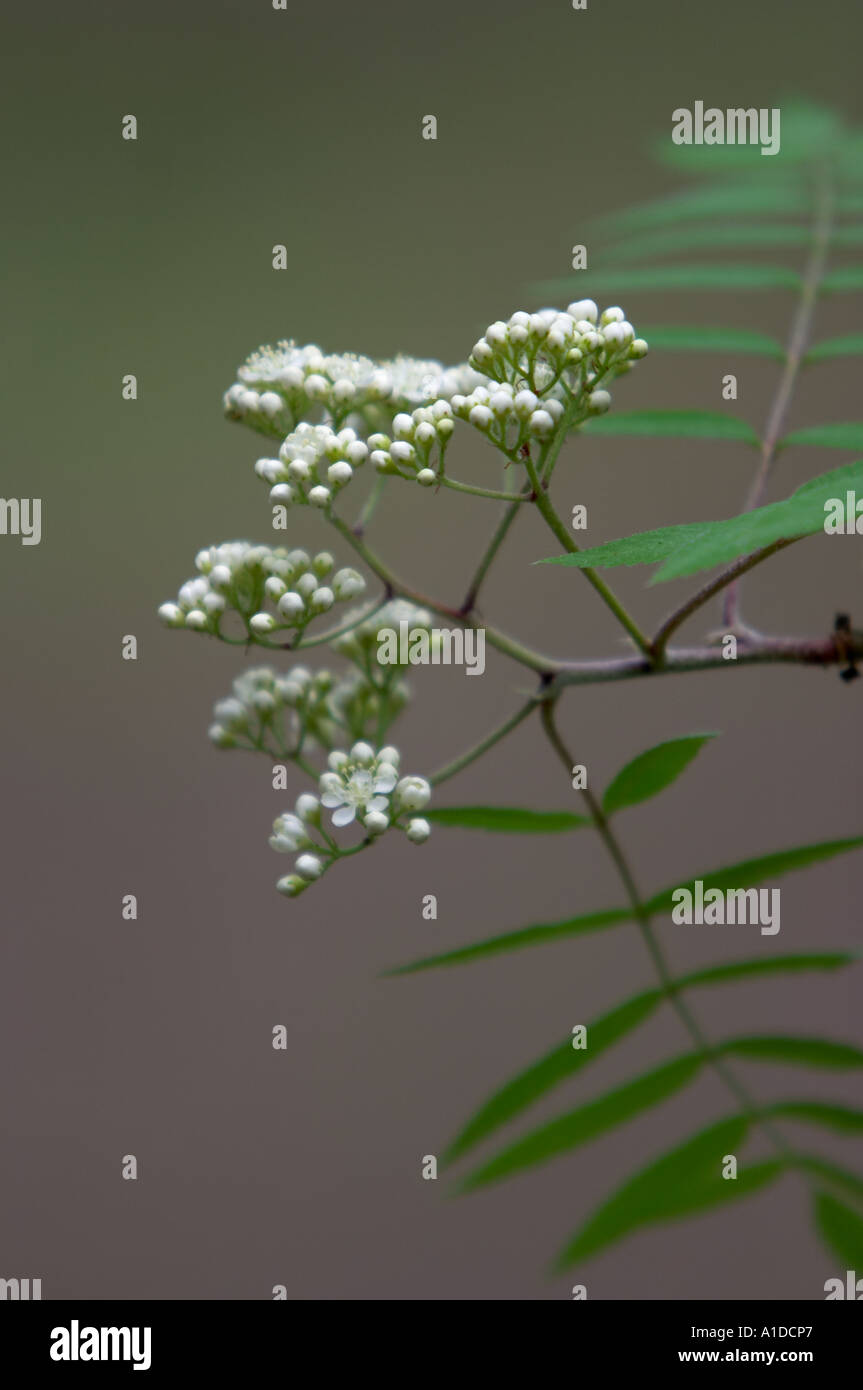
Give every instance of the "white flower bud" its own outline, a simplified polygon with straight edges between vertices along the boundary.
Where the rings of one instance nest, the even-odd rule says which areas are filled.
[[[332,586],[335,597],[341,601],[348,600],[363,592],[365,588],[365,580],[355,569],[347,568],[338,571],[334,577]]]
[[[318,507],[323,508],[329,504],[332,495],[330,489],[324,486],[320,485],[312,488],[308,495],[309,502]]]
[[[190,629],[195,630],[206,630],[209,626],[209,621],[206,615],[202,610],[194,609],[186,614],[185,619],[185,626]]]
[[[323,577],[330,573],[334,565],[334,557],[328,552],[320,552],[313,557],[312,566],[315,572],[319,577]]]
[[[269,613],[259,612],[252,616],[249,621],[249,627],[255,633],[261,635],[272,631],[276,626],[274,618]]]
[[[323,862],[314,854],[303,854],[295,861],[295,870],[300,877],[307,881],[313,881],[319,878],[323,872]]]
[[[287,483],[279,483],[271,488],[269,495],[271,501],[286,505],[290,505],[294,500],[296,496],[296,489]]]
[[[598,308],[594,300],[587,299],[580,301],[574,302],[569,305],[566,312],[577,324],[582,321],[586,321],[591,324],[596,324],[598,316]]]
[[[271,418],[280,412],[283,407],[282,399],[274,392],[267,391],[260,396],[259,405],[260,410],[266,415]]]
[[[630,357],[636,359],[640,359],[646,356],[649,350],[648,344],[646,340],[639,338],[635,338],[630,347]]]
[[[295,897],[307,887],[307,883],[296,874],[291,874],[279,879],[276,885],[277,891],[283,895],[290,897]]]
[[[340,488],[350,482],[353,476],[353,471],[349,463],[345,461],[337,461],[330,466],[327,471],[328,482],[335,488]]]
[[[397,413],[393,420],[393,431],[396,437],[403,440],[412,440],[414,431],[414,422],[411,415],[404,413]]]
[[[624,310],[617,306],[612,306],[604,310],[600,319],[600,325],[603,326],[615,322],[622,322],[625,318]]]
[[[318,586],[318,581],[316,575],[311,572],[306,572],[297,579],[294,586],[297,593],[304,599],[308,599]]]
[[[400,761],[400,754],[397,748],[388,744],[380,750],[378,756],[380,762],[397,768]]]
[[[161,621],[168,627],[179,627],[184,625],[184,616],[182,610],[176,603],[168,602],[161,604],[158,610],[158,615]]]
[[[313,400],[320,400],[326,397],[329,391],[329,384],[325,377],[318,374],[311,374],[305,378],[305,391],[309,398]]]
[[[599,413],[603,413],[607,411],[611,404],[611,396],[609,392],[603,389],[597,389],[592,392],[589,398],[589,405],[592,412]]]
[[[410,811],[420,811],[428,804],[431,794],[431,788],[428,782],[422,778],[413,776],[404,778],[398,783],[395,794],[401,808]]]
[[[332,606],[335,600],[333,590],[323,585],[322,587],[315,589],[310,598],[310,606],[312,611],[320,613],[329,610]]]
[[[320,805],[317,797],[310,793],[303,793],[298,797],[295,808],[297,816],[304,822],[317,825],[320,819]]]
[[[389,826],[389,819],[384,813],[377,811],[370,811],[364,816],[363,824],[366,830],[372,835],[378,835],[384,832]]]
[[[532,391],[524,389],[518,392],[514,397],[513,404],[517,412],[521,415],[526,416],[531,414],[536,408],[538,404],[538,398]]]
[[[541,437],[547,435],[553,431],[554,427],[554,420],[547,410],[542,409],[532,412],[529,421],[529,427],[531,432]]]
[[[432,469],[426,468],[418,471],[416,475],[416,481],[422,486],[428,487],[433,485],[436,481],[436,475]]]
[[[221,589],[230,585],[232,578],[231,570],[228,566],[221,564],[217,564],[212,569],[209,576],[209,582],[211,587],[215,589]]]
[[[371,745],[364,741],[359,741],[353,745],[350,751],[350,756],[353,761],[361,766],[367,766],[372,764],[375,760],[375,753]]]
[[[276,602],[285,592],[287,587],[284,580],[275,575],[271,575],[265,580],[264,589],[267,595]]]
[[[230,748],[235,746],[236,741],[233,735],[220,724],[214,723],[209,727],[208,734],[209,739],[217,746],[223,748]]]
[[[399,463],[404,462],[412,462],[415,457],[415,451],[413,445],[405,441],[396,441],[390,447],[389,453],[391,458]]]
[[[289,619],[294,618],[305,611],[305,605],[302,598],[299,593],[289,590],[279,599],[277,607],[282,616]]]
[[[473,425],[481,430],[485,430],[489,428],[493,420],[492,412],[486,405],[476,405],[471,408],[468,418]]]
[[[423,818],[414,818],[409,821],[406,832],[408,840],[415,844],[422,844],[429,838],[431,831],[431,827],[428,821]]]

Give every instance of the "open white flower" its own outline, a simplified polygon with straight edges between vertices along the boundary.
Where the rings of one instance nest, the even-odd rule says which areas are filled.
[[[367,743],[359,742],[352,747],[350,754],[334,753],[330,755],[330,771],[323,773],[320,779],[321,804],[333,811],[332,820],[334,826],[343,827],[353,822],[358,816],[362,820],[372,812],[375,817],[373,824],[377,834],[382,827],[377,817],[390,813],[389,797],[397,785],[399,754],[395,748],[386,748],[377,753]]]

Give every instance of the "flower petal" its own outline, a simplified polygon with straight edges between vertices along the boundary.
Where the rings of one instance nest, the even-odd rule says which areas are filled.
[[[333,825],[340,827],[348,825],[355,819],[356,811],[356,807],[352,805],[343,805],[333,812],[332,821]]]

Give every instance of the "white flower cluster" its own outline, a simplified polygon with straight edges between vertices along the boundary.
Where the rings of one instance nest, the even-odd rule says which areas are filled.
[[[579,419],[606,411],[612,399],[601,383],[630,369],[633,363],[646,355],[649,345],[637,336],[620,307],[609,307],[600,314],[594,300],[583,300],[570,304],[566,310],[546,309],[532,315],[518,310],[509,320],[492,323],[471,351],[470,365],[490,379],[469,394],[452,397],[453,411],[509,449],[518,447],[532,439],[550,436],[567,403],[575,398],[580,404]]]
[[[368,440],[372,462],[379,472],[414,479],[425,487],[436,483],[443,469],[446,446],[454,430],[453,409],[447,400],[439,399],[430,406],[421,406],[409,414],[402,412],[395,415],[392,425],[393,440],[386,434],[372,434]]]
[[[319,778],[319,797],[309,794],[300,795],[294,811],[279,816],[274,823],[270,846],[280,853],[299,853],[293,873],[280,879],[276,888],[286,896],[295,897],[319,877],[344,853],[322,828],[322,808],[332,811],[332,826],[342,828],[358,819],[369,839],[377,838],[392,825],[404,830],[410,840],[418,845],[428,839],[431,828],[427,820],[416,814],[427,806],[431,795],[430,783],[419,777],[399,777],[400,754],[396,748],[387,746],[377,751],[368,742],[358,741],[347,753],[341,750],[330,753],[328,769]]]
[[[387,362],[353,354],[326,354],[316,345],[298,346],[292,339],[280,342],[276,348],[263,347],[251,355],[238,372],[238,381],[225,393],[224,404],[228,417],[246,422],[261,432],[278,437],[286,436],[301,421],[324,419],[338,427],[348,421],[358,428],[387,425],[393,413],[472,389],[480,377],[468,364],[447,368],[440,362],[401,356]]]
[[[335,563],[331,554],[322,552],[312,558],[305,550],[288,550],[243,542],[229,542],[200,551],[195,562],[199,575],[180,586],[176,602],[163,603],[158,614],[165,625],[219,635],[223,615],[228,608],[240,615],[250,640],[259,640],[272,633],[289,629],[298,636],[313,618],[329,610],[337,601],[350,601],[366,589],[363,577],[355,569],[343,568],[331,576]]]
[[[355,470],[365,462],[370,450],[351,427],[346,427],[337,432],[328,425],[313,425],[303,422],[283,441],[277,459],[261,458],[255,463],[255,473],[270,485],[270,500],[283,505],[308,504],[322,508],[329,506],[335,494],[351,481]]]
[[[349,672],[335,684],[328,698],[327,709],[335,724],[351,739],[365,739],[377,731],[378,735],[392,724],[407,703],[410,694],[408,684],[396,673],[383,683],[375,683],[362,669]],[[333,747],[340,740],[333,736],[328,739],[328,746]]]
[[[408,640],[414,631],[431,632],[434,620],[430,611],[403,599],[392,599],[349,631],[334,639],[331,644],[334,649],[355,663],[367,674],[372,674],[378,662],[379,637],[383,630],[394,631],[399,635],[402,624],[407,624]],[[386,667],[388,671],[399,671],[407,668],[391,663]],[[351,620],[350,613],[345,623]]]
[[[564,404],[558,396],[547,394],[542,398],[526,386],[517,387],[508,382],[492,382],[487,386],[479,386],[467,396],[457,396],[453,402],[453,410],[458,417],[466,420],[488,437],[490,441],[505,452],[512,454],[534,440],[543,441],[552,435],[564,411]],[[596,392],[597,396],[607,394]]]
[[[212,743],[221,748],[249,748],[268,751],[279,756],[289,756],[310,739],[328,744],[327,731],[330,713],[328,699],[334,685],[332,674],[325,670],[313,673],[301,665],[281,674],[268,667],[249,668],[234,680],[231,695],[216,702],[213,713],[214,721],[208,732]]]
[[[218,748],[264,751],[276,757],[288,758],[315,745],[329,750],[349,739],[359,739],[393,720],[406,703],[408,693],[405,681],[398,681],[384,694],[359,671],[349,671],[338,680],[326,669],[313,672],[302,666],[294,666],[282,674],[268,667],[251,668],[235,678],[230,695],[215,702],[209,737]]]

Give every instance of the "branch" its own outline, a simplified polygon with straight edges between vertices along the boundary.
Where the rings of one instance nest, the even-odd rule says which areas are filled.
[[[797,378],[809,340],[814,312],[821,280],[824,274],[832,227],[833,212],[831,191],[826,181],[821,179],[817,194],[812,249],[804,272],[802,289],[787,348],[785,367],[769,412],[761,447],[760,463],[743,506],[743,514],[753,510],[763,503]],[[734,627],[738,616],[739,592],[735,584],[727,594],[723,619],[728,627]]]
[[[686,601],[666,619],[654,638],[652,643],[654,658],[660,664],[670,636],[695,612],[729,584],[770,556],[794,542],[797,537],[777,541],[748,556],[736,561],[716,578]]]
[[[727,659],[716,646],[707,646],[670,649],[665,654],[663,664],[657,667],[640,655],[575,663],[559,664],[546,688],[546,694],[554,698],[564,686],[609,682],[646,676],[749,665],[776,664],[795,664],[823,666],[840,665],[844,667],[843,675],[855,670],[855,663],[863,660],[863,631],[846,630],[837,625],[837,630],[828,637],[780,637],[758,636],[739,640],[736,659]]]

